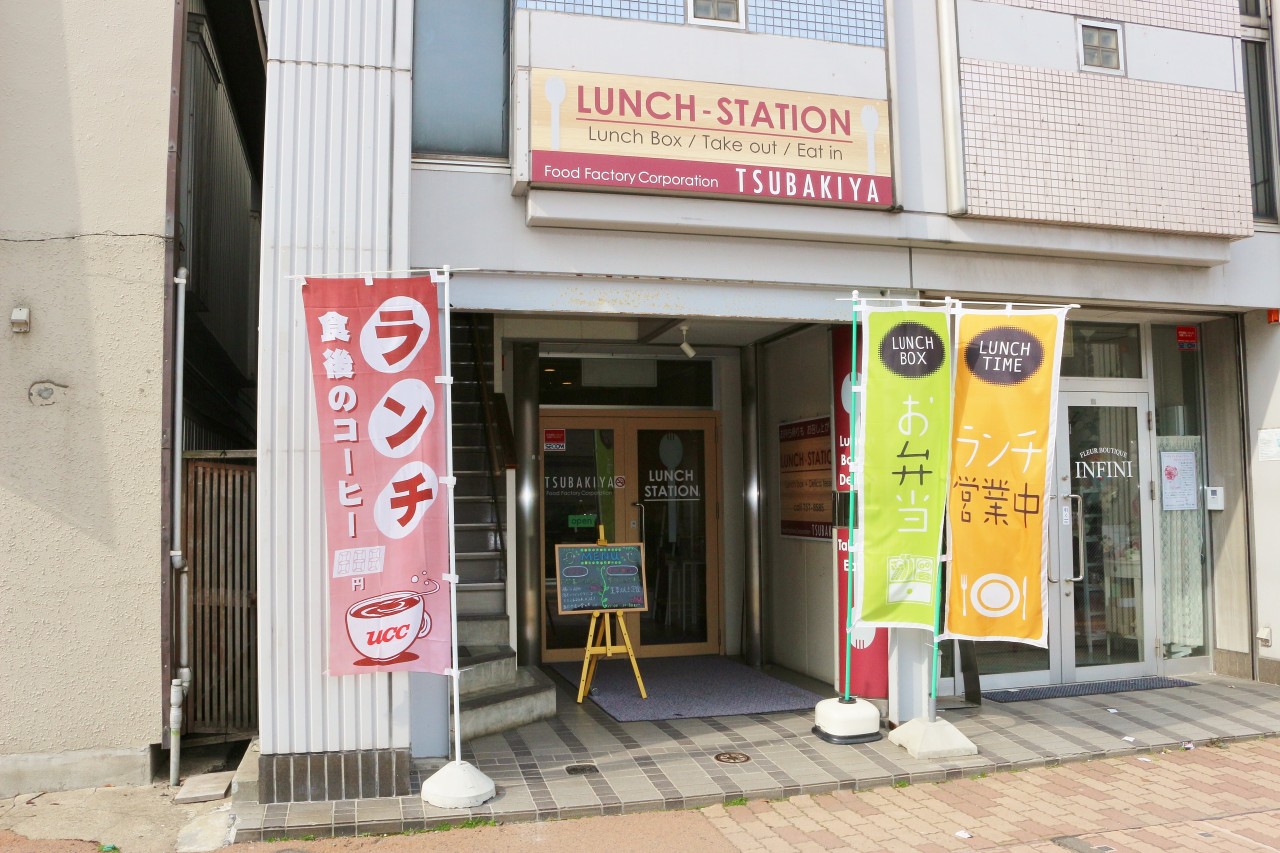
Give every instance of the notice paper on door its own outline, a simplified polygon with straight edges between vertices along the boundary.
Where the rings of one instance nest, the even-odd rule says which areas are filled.
[[[1160,457],[1162,509],[1166,511],[1179,510],[1194,510],[1198,508],[1198,481],[1195,451],[1161,451]]]

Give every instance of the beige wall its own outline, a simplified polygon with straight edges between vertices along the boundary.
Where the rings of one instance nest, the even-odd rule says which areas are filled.
[[[0,317],[0,424],[5,425],[0,470],[0,712],[0,793],[145,777],[147,745],[159,740],[162,721],[160,622],[162,335],[165,189],[173,4],[155,0],[105,4],[92,0],[27,1],[0,5],[0,111],[5,125],[0,147],[0,314],[21,306],[31,309],[32,332],[15,335]],[[61,752],[60,761],[15,757]]]
[[[764,347],[764,366],[760,376],[763,422],[760,444],[764,459],[762,469],[764,504],[762,540],[765,662],[778,664],[828,683],[834,680],[836,636],[834,547],[832,542],[780,536],[781,519],[778,490],[780,461],[778,428],[781,423],[832,415],[830,332],[826,326],[816,325],[800,333]]]

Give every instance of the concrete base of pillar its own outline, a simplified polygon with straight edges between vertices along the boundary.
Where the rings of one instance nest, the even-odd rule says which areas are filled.
[[[927,760],[974,755],[978,753],[977,747],[947,720],[938,719],[931,722],[924,718],[916,718],[894,729],[889,736],[890,742],[902,747],[914,758]]]

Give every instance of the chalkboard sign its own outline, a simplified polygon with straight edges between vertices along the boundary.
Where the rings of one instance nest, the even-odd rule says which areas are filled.
[[[564,544],[556,546],[556,576],[559,613],[564,614],[602,610],[646,610],[648,606],[644,572],[643,545],[638,542],[603,545]]]

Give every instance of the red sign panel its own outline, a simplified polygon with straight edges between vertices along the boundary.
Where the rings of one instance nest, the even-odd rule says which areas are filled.
[[[566,429],[544,429],[544,452],[564,452],[566,449]]]
[[[450,599],[443,576],[450,571],[448,497],[439,480],[449,470],[443,394],[435,379],[443,373],[436,288],[429,278],[404,279],[309,279],[302,292],[319,423],[326,529],[330,635],[327,671],[331,676],[384,671],[444,672],[452,660]]]
[[[837,661],[836,688],[842,695],[845,690],[846,657],[849,658],[849,692],[853,695],[868,698],[888,698],[888,629],[848,623],[850,582],[848,574],[850,553],[849,528],[840,526],[834,533],[837,553]],[[856,577],[853,586],[856,595]]]
[[[852,468],[853,462],[851,427],[851,414],[854,404],[853,389],[854,379],[853,372],[852,325],[843,325],[832,328],[833,393],[834,423],[836,447],[836,491],[846,493],[853,490]]]
[[[1176,326],[1176,337],[1178,349],[1185,351],[1194,351],[1199,350],[1200,346],[1199,337],[1199,330],[1197,326]]]

